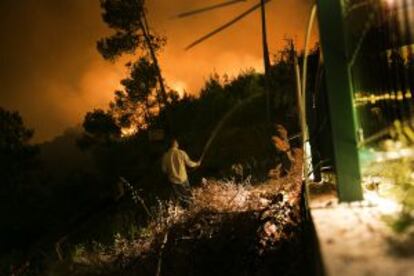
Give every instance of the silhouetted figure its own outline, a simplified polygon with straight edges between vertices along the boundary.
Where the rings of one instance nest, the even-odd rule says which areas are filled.
[[[281,125],[276,123],[275,128],[275,135],[271,137],[281,162],[282,163],[277,166],[282,169],[281,170],[280,172],[280,176],[284,176],[288,174],[291,168],[294,161],[289,141],[288,134],[287,130]]]
[[[167,174],[170,183],[173,189],[175,196],[180,203],[186,208],[190,202],[191,193],[190,189],[190,185],[189,181],[186,166],[194,168],[200,166],[200,162],[195,162],[190,159],[185,151],[179,149],[179,144],[176,139],[172,139],[169,150],[164,154],[162,161],[162,168],[163,172]]]

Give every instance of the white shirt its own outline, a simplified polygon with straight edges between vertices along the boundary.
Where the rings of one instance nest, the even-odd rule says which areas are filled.
[[[167,174],[170,181],[175,184],[182,184],[188,180],[188,174],[187,176],[186,166],[191,167],[196,167],[199,163],[194,162],[188,157],[187,153],[177,148],[170,148],[169,151],[164,154],[162,161],[162,170]]]

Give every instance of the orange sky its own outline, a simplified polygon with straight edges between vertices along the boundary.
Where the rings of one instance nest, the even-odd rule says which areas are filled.
[[[29,0],[19,1],[5,0],[0,2],[0,34],[7,39],[0,46],[0,106],[18,111],[22,114],[27,125],[36,130],[35,141],[42,141],[53,138],[67,128],[81,123],[86,112],[98,107],[106,107],[125,72],[122,62],[113,63],[102,60],[95,48],[96,41],[111,31],[101,22],[98,0]],[[153,0],[148,2],[150,24],[158,33],[167,36],[168,42],[160,57],[161,68],[168,85],[176,89],[184,89],[190,93],[197,94],[199,89],[211,73],[235,75],[243,69],[254,68],[261,71],[262,66],[260,36],[260,20],[258,12],[250,15],[233,27],[188,52],[184,51],[185,46],[200,36],[219,26],[256,3],[252,0],[206,14],[178,20],[170,18],[174,15],[184,11],[220,2],[221,0]],[[284,45],[284,37],[294,37],[299,47],[303,44],[304,32],[310,7],[309,0],[298,0],[280,1],[274,0],[267,6],[268,14],[269,44],[273,55]],[[315,33],[313,41],[318,39]]]

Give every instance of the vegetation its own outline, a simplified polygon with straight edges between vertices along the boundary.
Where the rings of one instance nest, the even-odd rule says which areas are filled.
[[[73,249],[71,261],[54,267],[51,274],[68,275],[114,275],[118,274],[129,275],[158,275],[164,271],[176,275],[187,275],[191,273],[198,275],[209,275],[213,273],[237,275],[255,275],[254,273],[268,273],[274,271],[298,275],[302,272],[297,264],[302,262],[306,255],[298,247],[304,246],[303,225],[300,206],[302,190],[300,174],[302,165],[300,151],[296,151],[296,163],[290,175],[286,178],[269,180],[259,186],[252,186],[249,179],[237,184],[232,181],[204,179],[201,186],[193,190],[192,205],[186,211],[171,202],[161,203],[151,213],[147,224],[125,235],[119,233],[115,234],[113,243],[108,245],[79,245]]]
[[[414,254],[413,250],[414,236],[414,181],[412,172],[414,164],[412,158],[407,157],[394,160],[389,160],[382,163],[376,163],[371,165],[366,168],[365,174],[370,176],[371,179],[379,179],[376,181],[372,181],[368,183],[371,190],[377,190],[380,196],[392,200],[398,205],[398,209],[393,213],[384,216],[383,219],[390,227],[396,235],[390,235],[390,245],[398,254],[409,255]]]
[[[124,90],[115,91],[114,101],[110,104],[110,108],[107,112],[96,110],[88,114],[85,120],[84,126],[87,134],[86,139],[100,138],[104,135],[103,130],[107,131],[107,138],[119,137],[123,131],[130,135],[141,130],[147,129],[152,120],[165,105],[168,101],[177,96],[171,92],[167,95],[157,58],[157,54],[165,44],[165,38],[154,34],[150,29],[146,17],[145,2],[141,0],[129,0],[125,1],[109,0],[101,0],[102,17],[105,23],[116,32],[112,36],[98,40],[97,49],[105,59],[114,60],[125,54],[133,55],[134,60],[126,64],[130,73],[128,77],[121,81]]]
[[[275,167],[281,161],[272,139],[275,123],[287,128],[291,141],[282,145],[284,150],[300,145],[300,136],[296,94],[295,61],[297,54],[291,41],[274,57],[273,64],[266,60],[266,76],[250,69],[233,78],[212,74],[197,95],[186,94],[181,97],[164,83],[158,57],[167,40],[149,27],[144,0],[100,0],[103,20],[114,33],[97,41],[97,49],[104,59],[112,61],[128,56],[128,75],[121,81],[122,89],[116,91],[107,109],[95,109],[87,113],[81,126],[67,131],[52,141],[37,145],[31,143],[34,131],[26,127],[19,113],[0,109],[0,213],[2,220],[0,231],[0,275],[159,275],[166,270],[173,275],[268,275],[276,272],[283,275],[310,275],[313,268],[302,265],[312,262],[305,215],[302,194],[302,152],[296,149],[293,170],[281,179]],[[392,185],[383,185],[379,192],[402,205],[399,215],[384,218],[399,235],[392,243],[402,251],[411,253],[414,239],[413,222],[414,194],[413,159],[402,159],[370,167],[368,174],[391,181]],[[169,140],[173,135],[194,160],[203,156],[202,168],[191,173],[192,202],[186,211],[171,199],[171,188],[161,171],[160,160]],[[308,93],[319,113],[309,117],[315,169],[332,161],[328,142],[329,122],[325,115],[326,98]],[[413,66],[412,58],[406,63],[395,53],[391,53],[391,70],[408,72]],[[322,74],[308,74],[308,90],[320,93],[325,89]],[[317,45],[309,58],[310,71],[317,72],[321,64]],[[310,188],[322,193],[335,193],[335,185],[324,186],[314,183]],[[364,84],[369,87],[378,81],[368,78]],[[153,134],[158,131],[163,137],[154,140]],[[269,122],[267,107],[272,115]]]
[[[24,176],[21,174],[32,165],[31,162],[36,153],[36,148],[29,144],[30,140],[33,136],[34,131],[25,127],[22,119],[18,112],[10,112],[1,108],[0,109],[0,172],[2,179],[1,191],[5,193],[10,192],[14,190],[18,190],[20,185],[24,182]]]
[[[126,198],[116,201],[118,194],[117,183],[121,175],[134,184],[150,209],[158,206],[158,199],[168,199],[170,191],[160,170],[160,158],[166,146],[162,143],[149,141],[148,136],[151,130],[165,124],[167,115],[174,123],[170,131],[177,135],[183,147],[194,158],[200,156],[211,132],[229,109],[240,103],[247,102],[229,118],[207,152],[202,169],[191,174],[193,184],[200,183],[202,177],[228,178],[234,177],[239,181],[249,178],[252,184],[258,183],[267,178],[267,172],[277,161],[274,156],[269,127],[265,121],[265,98],[261,96],[247,101],[253,95],[263,95],[263,75],[250,70],[242,73],[234,79],[214,75],[207,81],[198,98],[187,95],[182,98],[171,99],[168,105],[150,116],[151,120],[135,134],[128,136],[121,134],[125,126],[118,118],[111,105],[108,110],[95,111],[86,115],[83,130],[71,129],[53,141],[37,146],[39,152],[24,161],[34,165],[22,167],[18,175],[27,175],[16,194],[14,211],[5,213],[3,217],[5,224],[14,228],[2,228],[2,256],[0,260],[2,271],[15,271],[21,269],[35,274],[40,273],[60,258],[70,260],[72,251],[82,252],[82,243],[86,250],[98,244],[94,240],[106,246],[113,243],[114,234],[118,233],[123,237],[142,231],[140,226],[146,223],[146,215],[143,208],[134,208],[134,203]],[[281,55],[272,69],[275,73],[274,111],[283,106],[288,110],[288,105],[295,106],[292,90],[293,84],[286,84],[290,64],[286,56]],[[287,116],[283,115],[278,121],[287,126],[291,134],[298,131],[296,114],[292,112]],[[232,168],[237,163],[245,169],[242,174],[235,172]],[[27,149],[33,148],[23,139]],[[11,206],[9,199],[3,203]],[[281,94],[293,96],[282,98]],[[286,72],[285,76],[275,72]]]
[[[257,188],[237,186],[239,182],[254,185],[266,181],[269,171],[278,161],[270,138],[272,130],[267,121],[264,76],[252,70],[245,71],[233,79],[212,75],[201,90],[198,97],[186,95],[180,99],[177,93],[165,86],[157,60],[157,55],[165,43],[165,39],[153,33],[146,22],[144,2],[137,0],[120,1],[114,0],[101,0],[104,21],[116,34],[98,41],[97,48],[104,58],[114,60],[125,54],[131,54],[132,61],[127,64],[130,74],[121,82],[123,89],[114,92],[114,99],[106,110],[96,109],[86,115],[81,129],[71,129],[55,140],[36,146],[28,144],[33,133],[24,126],[19,114],[1,110],[1,160],[8,180],[1,190],[4,205],[2,217],[7,227],[1,229],[0,271],[7,273],[41,275],[46,271],[63,268],[56,262],[72,264],[74,260],[85,259],[85,255],[100,256],[101,250],[119,251],[125,245],[125,239],[131,242],[138,237],[147,237],[151,229],[159,229],[159,218],[171,219],[164,216],[166,205],[161,202],[169,198],[170,190],[160,169],[160,158],[165,149],[165,143],[149,140],[151,131],[161,129],[169,136],[175,135],[191,157],[197,158],[204,152],[206,142],[212,138],[212,143],[206,152],[202,169],[190,175],[194,187],[200,185],[202,177],[219,179],[214,184],[194,190],[195,204],[187,219],[168,225],[176,227],[194,223],[207,211],[225,217],[234,212],[259,212],[258,207],[240,206],[233,210],[218,210],[225,205],[223,200],[212,207],[214,200],[207,196],[215,189],[226,189],[229,196],[236,190],[246,194],[258,192]],[[292,49],[288,47],[276,57],[270,71],[271,104],[273,120],[286,126],[290,133],[297,133],[298,129],[292,56]],[[151,220],[148,225],[147,211],[127,197],[122,197],[123,192],[118,183],[121,176],[134,184],[135,196],[139,196],[153,213]],[[235,106],[240,106],[224,123],[225,127],[211,137],[213,131],[222,119]],[[222,185],[222,181],[234,177],[235,181],[230,186]],[[253,227],[261,226],[256,217]],[[153,238],[158,241],[159,236],[152,234]],[[233,168],[243,168],[241,173]],[[115,235],[116,246],[112,247]]]

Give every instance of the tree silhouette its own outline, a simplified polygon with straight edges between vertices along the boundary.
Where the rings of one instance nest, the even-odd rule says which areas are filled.
[[[86,149],[93,145],[97,143],[102,144],[108,144],[112,142],[121,137],[122,132],[115,119],[112,114],[101,109],[96,109],[93,111],[87,113],[84,120],[83,125],[85,132],[82,137],[78,140],[78,144],[81,149]]]
[[[160,106],[161,99],[158,96],[156,88],[157,84],[156,72],[157,70],[153,63],[151,63],[145,58],[141,58],[131,66],[130,75],[125,79],[121,81],[125,91],[117,91],[115,94],[115,100],[111,105],[111,110],[120,126],[124,128],[128,128],[135,127],[137,130],[145,128],[150,121],[151,117],[157,113],[156,105]]]
[[[109,37],[99,40],[97,44],[98,50],[104,58],[113,60],[126,53],[133,54],[140,54],[141,58],[145,58],[149,60],[153,63],[156,70],[155,72],[158,79],[161,96],[166,102],[166,92],[158,61],[156,54],[165,44],[165,38],[151,32],[146,15],[145,0],[101,0],[101,7],[103,11],[102,16],[105,23],[111,28],[115,30],[115,34]],[[136,53],[139,48],[140,53]]]
[[[110,28],[115,30],[115,34],[109,37],[99,40],[97,44],[98,51],[101,53],[104,58],[113,60],[126,53],[135,53],[137,49],[146,50],[147,48],[145,36],[146,30],[143,20],[145,10],[143,0],[126,0],[122,1],[116,0],[101,0],[100,3],[102,11],[102,16],[103,20]],[[160,41],[158,37],[149,34],[152,46],[154,49],[158,49],[161,44],[156,43]]]
[[[30,167],[30,162],[36,153],[37,151],[35,146],[28,144],[33,136],[34,131],[25,127],[22,118],[18,112],[10,112],[0,107],[0,174],[2,178],[1,182],[5,185],[1,185],[0,190],[13,188],[21,182],[23,172]]]
[[[116,60],[121,56],[125,54],[130,54],[134,56],[135,60],[126,64],[129,70],[129,76],[120,82],[124,89],[115,91],[114,99],[110,104],[110,108],[108,112],[105,116],[112,117],[113,123],[117,125],[120,129],[128,129],[133,133],[139,130],[148,128],[152,117],[157,114],[167,104],[169,99],[167,95],[157,58],[157,53],[165,45],[165,38],[154,34],[150,30],[146,16],[145,1],[141,0],[100,0],[103,21],[116,32],[112,35],[101,39],[97,42],[97,49],[106,60]],[[103,111],[95,111],[86,116],[84,126],[95,124],[87,121],[96,118],[103,118]],[[95,132],[86,130],[89,134],[100,136],[95,138],[102,140],[102,135]],[[110,135],[114,133],[106,133]]]

